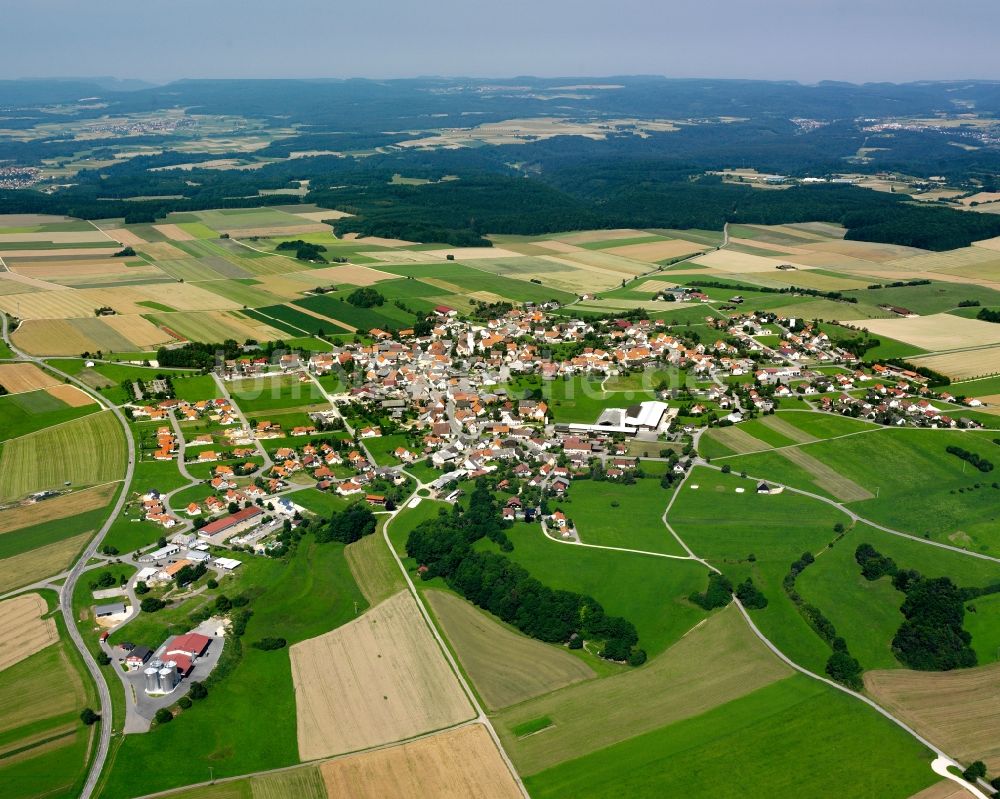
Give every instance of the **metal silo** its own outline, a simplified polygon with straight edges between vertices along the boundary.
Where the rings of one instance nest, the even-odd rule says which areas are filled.
[[[173,661],[167,661],[159,671],[160,690],[164,693],[168,693],[172,691],[176,684],[176,674],[177,676],[176,663]]]
[[[151,666],[144,669],[145,691],[148,694],[155,694],[160,692],[159,670],[156,668]]]

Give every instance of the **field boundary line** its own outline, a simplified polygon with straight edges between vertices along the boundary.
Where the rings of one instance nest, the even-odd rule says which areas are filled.
[[[589,544],[582,541],[577,541],[565,540],[552,537],[548,532],[547,528],[543,524],[542,529],[544,537],[553,542],[572,546],[614,551],[679,560],[688,560],[697,559],[689,555],[684,556],[627,548],[604,545]]]
[[[0,439],[0,443],[4,443],[24,438],[28,438],[77,422],[81,420],[97,416],[111,409],[105,407],[101,410],[89,413],[79,417],[34,431],[20,436],[16,436],[9,438]],[[121,482],[119,481],[106,481],[109,482]]]

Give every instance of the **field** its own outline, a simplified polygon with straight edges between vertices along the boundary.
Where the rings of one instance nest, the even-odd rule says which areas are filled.
[[[345,554],[355,580],[368,602],[373,606],[387,599],[405,588],[406,584],[404,578],[383,537],[379,531],[345,547]],[[298,501],[297,493],[294,501]]]
[[[579,658],[562,649],[527,637],[513,630],[470,603],[448,592],[428,589],[424,594],[436,619],[454,650],[460,663],[488,708],[494,710],[518,703],[580,681],[596,677],[595,672]]]
[[[50,388],[0,396],[0,440],[7,440],[70,421],[98,410],[98,406],[89,395],[70,385],[57,385]]]
[[[0,603],[0,618],[4,618],[4,624],[0,632],[0,672],[38,652],[58,640],[58,632],[54,620],[42,617],[49,612],[45,601],[38,593],[22,594]]]
[[[13,394],[32,391],[58,385],[60,381],[42,370],[36,365],[29,363],[9,363],[0,365],[0,383],[9,393]]]
[[[320,390],[313,381],[301,382],[294,375],[269,378],[251,378],[229,383],[228,387],[232,398],[247,415],[254,415],[288,409],[317,405],[327,407],[327,403]]]
[[[665,652],[641,667],[599,680],[581,683],[512,707],[496,716],[494,722],[505,747],[521,774],[531,774],[676,721],[696,716],[788,676],[792,671],[758,642],[734,607],[729,607],[700,624]],[[553,723],[538,733],[518,738],[514,730],[518,725],[545,716]]]
[[[588,799],[679,797],[706,799],[723,796],[774,797],[806,796],[863,799],[906,799],[939,779],[929,768],[931,754],[900,729],[855,700],[799,675],[766,687],[697,716],[653,731],[529,777],[526,781],[532,796],[542,799],[573,796]],[[789,768],[789,762],[808,763],[808,768]],[[844,764],[865,762],[865,768],[847,768]]]
[[[421,795],[446,799],[518,799],[522,794],[485,728],[477,723],[457,730],[444,732],[406,744],[324,763],[320,768],[330,799],[349,796],[355,799],[378,799]]]
[[[0,776],[5,786],[4,795],[16,799],[50,796],[78,796],[94,729],[85,727],[79,721],[80,708],[95,701],[93,689],[81,679],[76,652],[66,644],[54,643],[0,672]]]
[[[1000,326],[975,319],[966,319],[955,315],[933,314],[933,315],[908,318],[849,320],[848,324],[866,328],[876,336],[884,335],[929,351],[941,351],[1000,343]]]
[[[957,759],[968,762],[978,759],[985,761],[991,773],[1000,768],[1000,698],[995,691],[1000,665],[996,665],[939,673],[916,672],[904,670],[868,672],[865,676],[865,687],[880,703]]]
[[[400,740],[456,724],[471,717],[473,710],[417,610],[413,597],[403,591],[337,631],[297,644],[290,650],[296,693],[298,739],[300,758],[307,760],[343,753]]]
[[[1000,373],[1000,347],[984,347],[975,349],[925,357],[911,358],[912,362],[919,366],[923,366],[946,375],[956,380],[967,380]]]
[[[115,484],[108,484],[64,495],[33,504],[18,506],[0,511],[0,535],[27,527],[31,527],[105,507],[110,501],[115,489]]]
[[[76,486],[94,485],[120,479],[124,473],[126,457],[122,431],[116,418],[109,412],[102,412],[6,442],[0,456],[0,501],[10,501],[40,490],[61,488],[64,482],[70,482]]]
[[[573,492],[569,500],[560,507],[576,524],[581,541],[585,543],[642,550],[682,556],[686,555],[683,549],[669,533],[661,520],[671,493],[661,487],[657,478],[638,479],[633,485],[623,485],[612,481],[587,483],[585,487]],[[622,514],[628,514],[628,525],[622,524]]]
[[[65,569],[84,547],[93,531],[91,531],[47,545],[39,547],[15,556],[0,559],[0,591],[7,591],[54,575]]]
[[[517,524],[507,532],[515,548],[508,556],[525,567],[533,576],[552,588],[576,591],[593,596],[610,615],[621,615],[636,625],[640,640],[639,644],[652,657],[671,645],[704,616],[704,612],[686,599],[692,592],[704,590],[707,580],[705,568],[691,561],[669,559],[653,556],[571,546],[548,539],[535,525]]]

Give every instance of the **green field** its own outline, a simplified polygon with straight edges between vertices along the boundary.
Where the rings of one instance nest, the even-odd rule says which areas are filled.
[[[1000,552],[999,504],[994,496],[993,475],[979,472],[958,458],[944,452],[946,447],[953,444],[995,460],[1000,451],[991,441],[992,433],[973,433],[949,430],[882,429],[870,433],[804,445],[800,449],[879,496],[850,504],[862,516],[917,535],[927,534],[944,542],[995,554]],[[776,474],[770,467],[776,463],[774,453],[745,455],[727,460],[735,471],[743,469],[756,476],[778,480],[814,492],[816,487],[805,472],[795,467]]]
[[[299,382],[296,376],[283,376],[272,378],[251,378],[239,381],[233,381],[228,387],[232,398],[245,413],[253,415],[262,412],[275,411],[317,405],[328,405],[320,390],[311,380],[307,382]]]
[[[124,474],[126,462],[126,448],[120,425],[111,412],[105,411],[8,441],[0,454],[0,502],[10,501],[40,490],[62,488],[65,482],[71,482],[76,488],[121,479]]]
[[[616,675],[580,683],[512,707],[495,716],[495,727],[520,773],[531,774],[682,719],[693,717],[790,675],[790,669],[761,645],[733,606],[710,617],[672,647],[642,667],[621,669]],[[542,733],[521,738],[522,726],[545,716],[553,723]]]
[[[576,525],[581,541],[585,543],[634,549],[684,556],[684,550],[663,525],[662,516],[671,495],[670,491],[663,489],[657,478],[644,478],[631,485],[623,485],[618,482],[576,481],[571,488],[569,498],[560,505],[551,505],[563,511]]]
[[[346,301],[346,296],[337,296],[326,295],[312,296],[300,300],[296,300],[292,304],[366,332],[372,328],[398,329],[412,326],[417,317],[389,303],[371,308],[361,308]],[[261,312],[281,317],[272,308],[260,308]],[[314,320],[322,326],[323,320]]]
[[[217,777],[277,768],[298,763],[295,703],[288,649],[266,652],[249,647],[249,643],[266,636],[282,636],[291,644],[326,632],[348,621],[368,606],[353,580],[340,544],[317,544],[307,535],[288,561],[255,558],[244,567],[255,572],[242,578],[243,586],[254,586],[253,614],[243,638],[243,655],[231,673],[210,688],[210,696],[169,723],[146,734],[117,739],[110,761],[110,771],[100,795],[109,799],[133,796],[137,784],[147,791],[163,790],[208,779],[209,764]],[[158,757],[162,751],[171,751],[172,758]],[[266,695],[266,708],[259,700]]]
[[[548,405],[550,418],[559,423],[593,423],[607,407],[623,407],[636,402],[655,398],[654,391],[618,392],[602,392],[600,378],[576,377],[546,381],[534,376],[518,378],[504,387],[513,398],[524,398],[530,391],[541,390],[543,399]]]
[[[713,799],[724,795],[768,799],[776,797],[851,797],[855,799],[905,799],[940,779],[929,768],[931,753],[900,729],[852,698],[798,675],[781,681],[691,719],[681,721],[529,777],[526,786],[537,799],[580,797],[588,799],[681,797]],[[864,764],[863,768],[850,768],[850,763]]]
[[[0,396],[0,440],[12,439],[85,416],[98,410],[96,403],[78,407],[72,407],[43,390]]]
[[[571,590],[590,595],[602,604],[608,614],[624,616],[634,624],[640,637],[639,645],[651,656],[662,651],[705,616],[704,611],[686,600],[692,592],[704,590],[707,580],[706,569],[695,562],[628,553],[575,547],[547,539],[537,525],[516,524],[507,532],[515,548],[508,556],[528,569],[532,576],[552,588]],[[481,546],[492,546],[480,541]]]
[[[904,307],[922,315],[939,313],[957,308],[960,302],[967,300],[975,300],[986,306],[993,305],[1000,305],[1000,292],[970,283],[933,282],[929,285],[921,285],[876,289],[872,290],[866,289],[845,292],[845,295],[857,297],[860,303],[866,303],[870,305],[894,305]]]
[[[755,622],[780,650],[800,664],[822,673],[830,653],[829,648],[807,624],[782,589],[782,581],[790,566],[804,551],[819,553],[836,536],[832,529],[837,522],[848,524],[848,517],[834,508],[810,498],[787,492],[777,495],[757,495],[753,481],[696,466],[682,488],[667,520],[695,553],[711,562],[735,582],[750,576],[769,601],[767,608],[753,612]],[[744,493],[735,493],[738,487],[744,488]]]

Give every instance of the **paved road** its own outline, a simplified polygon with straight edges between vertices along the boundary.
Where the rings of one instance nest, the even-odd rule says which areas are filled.
[[[232,398],[224,380],[221,379],[218,374],[213,372],[212,376],[221,393],[221,397],[227,399],[239,418],[245,430],[252,430],[251,426],[243,411],[239,406]],[[273,465],[273,461],[260,440],[254,439],[254,444],[263,458],[264,463],[260,472],[267,473]]]
[[[41,359],[22,352],[11,343],[7,315],[0,313],[2,324],[2,337],[19,361],[34,363],[67,380],[94,398],[112,412],[121,424],[128,449],[128,461],[121,492],[108,518],[69,571],[60,592],[60,608],[72,642],[79,651],[97,687],[100,703],[100,713],[102,720],[99,726],[98,742],[86,781],[81,790],[80,799],[89,799],[92,795],[108,754],[113,723],[110,691],[101,671],[77,627],[73,613],[72,600],[75,587],[88,562],[95,554],[116,518],[120,516],[128,495],[134,475],[136,446],[128,421],[119,408],[73,376],[49,366]]]

